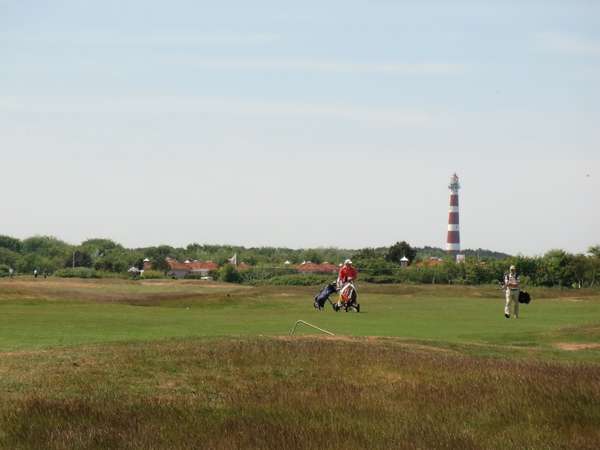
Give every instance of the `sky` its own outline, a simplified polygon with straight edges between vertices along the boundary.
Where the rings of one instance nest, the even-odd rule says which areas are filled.
[[[450,177],[455,171],[460,177],[461,246],[535,255],[556,247],[579,253],[600,241],[600,1],[461,1],[343,0],[288,2],[269,0],[241,1],[67,0],[0,0],[0,233],[22,238],[34,235],[52,235],[75,244],[91,237],[108,237],[130,247],[164,244],[180,246],[193,242],[255,246],[356,248],[386,246],[403,239],[415,246],[445,246]]]

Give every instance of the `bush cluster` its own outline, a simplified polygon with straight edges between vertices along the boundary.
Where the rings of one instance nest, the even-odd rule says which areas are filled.
[[[264,284],[277,277],[297,274],[296,270],[292,268],[280,267],[258,266],[240,272],[240,280],[242,283],[253,284]]]
[[[600,255],[592,254],[588,256],[570,254],[561,250],[553,250],[540,257],[527,257],[521,256],[481,261],[473,257],[467,259],[462,263],[456,263],[450,260],[445,260],[441,264],[429,265],[418,262],[408,267],[389,266],[378,260],[358,261],[361,280],[376,283],[413,283],[436,284],[461,284],[474,285],[496,283],[501,282],[510,265],[515,265],[523,283],[534,286],[556,287],[592,287],[597,286],[600,280]]]
[[[148,279],[157,279],[166,278],[166,276],[164,272],[157,271],[153,270],[145,270],[143,273],[143,277],[141,278]]]
[[[9,276],[9,266],[5,264],[0,264],[0,277],[5,277]]]
[[[261,284],[265,284],[281,286],[314,286],[332,282],[335,276],[323,274],[295,274],[293,275],[284,275],[276,276],[268,280],[264,280]]]
[[[63,278],[101,278],[101,274],[95,270],[90,268],[82,267],[76,267],[74,268],[67,268],[56,270],[54,273],[55,276]]]

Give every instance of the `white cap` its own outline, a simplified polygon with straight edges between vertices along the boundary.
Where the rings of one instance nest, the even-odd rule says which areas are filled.
[[[516,270],[516,269],[515,265],[511,265],[509,270]]]
[[[350,259],[347,259],[344,261],[344,265],[350,264],[351,266],[352,262]]]

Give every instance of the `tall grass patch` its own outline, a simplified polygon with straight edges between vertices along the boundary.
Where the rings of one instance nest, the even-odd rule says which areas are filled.
[[[5,356],[1,361],[0,444],[3,448],[258,448],[264,449],[297,448],[351,449],[356,448],[427,448],[506,449],[594,448],[600,438],[600,369],[597,365],[518,361],[479,358],[385,340],[360,339],[348,340],[303,338],[295,339],[250,339],[175,340],[171,342],[97,347]]]

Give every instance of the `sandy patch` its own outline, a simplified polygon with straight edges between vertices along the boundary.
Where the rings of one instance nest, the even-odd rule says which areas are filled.
[[[590,349],[600,349],[600,343],[555,343],[554,346],[562,350],[569,351],[576,351]]]

